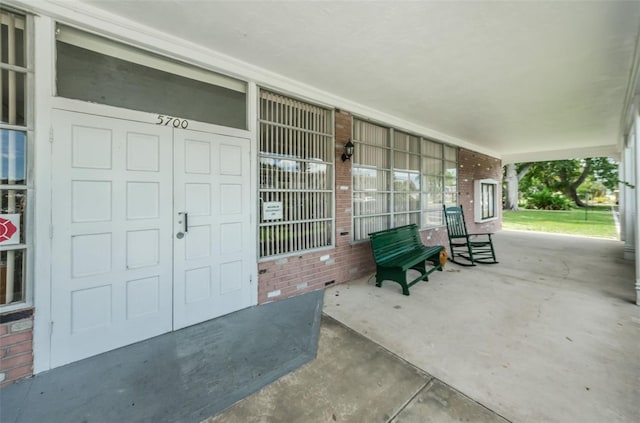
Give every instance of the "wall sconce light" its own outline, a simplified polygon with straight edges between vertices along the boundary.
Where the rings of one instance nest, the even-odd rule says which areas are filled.
[[[352,157],[354,150],[354,144],[353,144],[350,139],[346,145],[345,144],[345,148],[344,152],[341,157],[343,162],[350,159]]]

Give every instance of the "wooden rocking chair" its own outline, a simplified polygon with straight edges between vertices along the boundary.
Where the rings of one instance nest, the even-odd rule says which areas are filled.
[[[465,266],[474,266],[478,263],[493,264],[498,263],[496,259],[495,253],[492,241],[492,234],[488,233],[468,234],[462,207],[447,207],[443,204],[443,209],[448,233],[451,256],[449,259],[453,262]],[[471,263],[455,261],[457,257],[462,257]]]

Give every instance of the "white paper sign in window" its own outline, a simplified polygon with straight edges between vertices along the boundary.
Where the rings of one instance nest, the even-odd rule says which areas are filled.
[[[283,211],[282,202],[263,202],[263,220],[277,220],[283,218]]]

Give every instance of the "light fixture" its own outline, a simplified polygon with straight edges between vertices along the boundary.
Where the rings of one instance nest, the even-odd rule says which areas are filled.
[[[344,152],[341,157],[343,162],[350,159],[352,157],[354,150],[354,144],[353,144],[350,139],[345,146],[345,148]]]

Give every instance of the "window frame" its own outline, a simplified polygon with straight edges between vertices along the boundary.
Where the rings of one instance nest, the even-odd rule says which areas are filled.
[[[26,309],[32,307],[34,298],[33,289],[34,248],[33,244],[34,210],[33,203],[35,199],[34,190],[34,159],[35,147],[34,142],[35,106],[34,102],[35,92],[35,78],[34,19],[32,14],[3,5],[0,9],[1,13],[10,13],[22,16],[24,20],[24,66],[12,65],[0,62],[0,69],[21,73],[25,75],[24,101],[24,110],[25,116],[24,125],[20,125],[0,122],[0,129],[24,132],[26,140],[25,145],[25,183],[20,185],[14,184],[6,184],[0,185],[0,190],[16,190],[24,193],[26,205],[24,211],[24,218],[20,225],[24,227],[24,243],[4,247],[0,247],[0,251],[23,251],[23,298],[19,301],[7,304],[0,304],[0,313],[6,313]]]
[[[498,201],[499,197],[498,192],[498,181],[491,179],[480,179],[474,181],[474,221],[477,223],[482,223],[492,221],[499,218],[499,214]],[[492,197],[489,199],[485,199],[485,187],[491,187],[492,191]],[[487,210],[492,211],[492,215],[485,217],[484,212]]]

